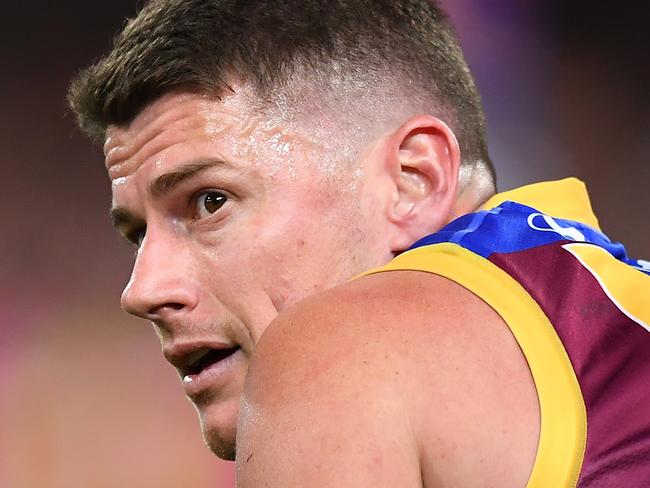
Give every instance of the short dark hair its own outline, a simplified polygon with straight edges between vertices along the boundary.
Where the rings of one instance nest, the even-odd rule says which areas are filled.
[[[333,68],[375,73],[379,77],[388,73],[402,80],[406,89],[401,92],[422,94],[444,114],[459,140],[465,164],[480,162],[492,172],[487,150],[484,115],[479,94],[449,22],[438,6],[430,0],[151,0],[114,40],[113,49],[96,63],[80,73],[70,86],[68,100],[81,128],[95,138],[103,137],[108,125],[125,125],[132,121],[145,106],[170,91],[184,91],[218,96],[229,89],[229,80],[236,78],[252,83],[260,95],[289,81],[298,69],[313,79]]]

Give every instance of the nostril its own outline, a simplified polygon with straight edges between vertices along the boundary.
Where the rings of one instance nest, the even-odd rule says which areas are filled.
[[[152,307],[149,311],[149,315],[159,315],[167,311],[179,311],[186,307],[181,303],[171,303],[166,303],[158,306]]]

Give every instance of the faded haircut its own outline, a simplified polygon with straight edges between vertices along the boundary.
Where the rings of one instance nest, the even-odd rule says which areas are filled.
[[[150,0],[115,38],[112,50],[73,79],[67,98],[82,130],[95,139],[103,138],[108,125],[126,126],[151,102],[172,91],[182,91],[219,97],[230,91],[234,79],[252,84],[260,100],[271,102],[278,90],[290,93],[297,78],[321,85],[329,83],[337,73],[358,73],[369,79],[395,79],[401,88],[387,96],[379,90],[381,83],[367,83],[367,90],[378,90],[373,95],[386,115],[394,113],[396,104],[411,104],[417,99],[422,112],[429,111],[445,120],[458,137],[464,167],[482,168],[495,177],[487,150],[484,115],[479,94],[449,22],[435,2],[425,0]],[[328,87],[319,86],[315,93],[320,93]],[[354,100],[338,100],[342,105]]]

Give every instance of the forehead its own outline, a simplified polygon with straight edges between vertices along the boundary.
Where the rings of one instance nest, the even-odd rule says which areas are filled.
[[[339,178],[350,166],[362,144],[352,151],[345,130],[332,122],[337,117],[332,118],[314,106],[311,112],[304,114],[291,103],[279,97],[271,102],[261,99],[250,85],[233,85],[233,90],[221,98],[183,92],[171,92],[150,103],[128,126],[108,126],[104,148],[106,166],[114,189],[138,174],[145,178],[152,179],[194,161],[219,159],[227,163],[232,169],[262,175],[271,181],[285,174],[296,180],[298,173],[311,172],[325,176],[330,180]]]
[[[168,93],[149,105],[127,126],[110,125],[107,129],[104,147],[105,163],[111,179],[119,178],[133,172],[139,164],[158,153],[190,140],[215,138],[228,132],[242,132],[260,124],[262,117],[254,112],[249,94],[242,90],[221,100],[203,95],[187,93]]]

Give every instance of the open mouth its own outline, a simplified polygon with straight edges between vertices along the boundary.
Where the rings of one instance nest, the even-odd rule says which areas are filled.
[[[240,347],[234,347],[227,349],[210,349],[204,352],[196,359],[189,363],[187,368],[184,368],[183,372],[184,376],[198,375],[204,370],[234,354]]]
[[[217,378],[224,378],[232,368],[242,346],[226,343],[197,341],[164,345],[163,352],[166,358],[177,370],[187,390],[196,393],[206,389],[208,385],[218,382]]]

